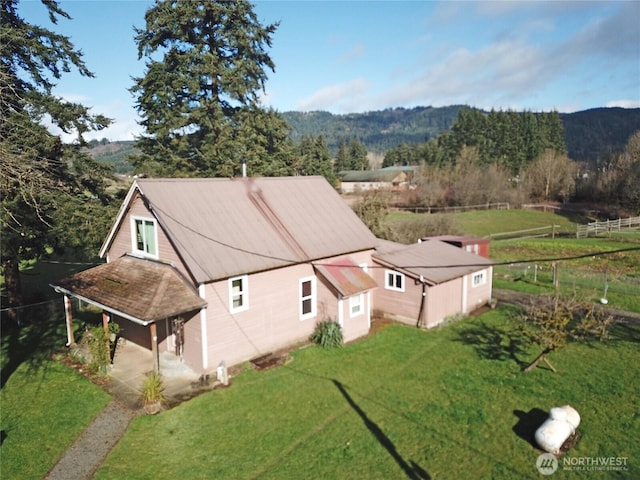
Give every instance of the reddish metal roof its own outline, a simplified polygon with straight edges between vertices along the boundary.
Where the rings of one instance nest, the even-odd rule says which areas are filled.
[[[416,279],[422,277],[427,283],[438,284],[490,267],[494,262],[484,257],[470,253],[442,241],[430,240],[408,245],[385,241],[381,241],[373,256],[373,260],[392,268],[406,273]]]
[[[138,179],[131,188],[139,191],[197,282],[202,283],[237,275],[266,270],[292,264],[312,261],[373,248],[376,242],[375,237],[323,177],[272,177],[267,178],[223,179],[218,178],[198,179]],[[106,252],[117,228],[115,226],[101,251]],[[121,222],[127,208],[122,208],[119,218]]]
[[[101,307],[141,323],[147,323],[197,310],[203,307],[207,304],[187,281],[173,266],[156,261],[129,256],[125,256],[111,262],[77,273],[52,285],[57,290],[86,300]]]
[[[335,260],[326,264],[317,264],[313,266],[342,297],[348,297],[377,287],[377,283],[360,267],[348,258]]]

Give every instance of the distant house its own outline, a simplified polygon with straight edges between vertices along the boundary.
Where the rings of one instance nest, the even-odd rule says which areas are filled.
[[[399,190],[408,189],[413,181],[413,177],[419,167],[413,166],[393,166],[375,170],[349,171],[339,172],[340,188],[343,193],[352,193],[360,191],[364,191],[382,189]]]
[[[408,245],[391,242],[381,242],[372,257],[373,261],[379,268],[374,269],[374,277],[379,285],[375,293],[375,308],[383,316],[415,326],[429,328],[439,324],[449,317],[468,313],[486,304],[491,300],[492,290],[492,261],[438,240],[431,240]]]
[[[65,299],[68,344],[74,344],[72,297],[103,309],[103,323],[117,322],[121,336],[154,352],[154,368],[159,369],[159,354],[177,353],[197,373],[213,372],[222,361],[231,366],[308,339],[318,321],[331,317],[341,325],[346,342],[368,334],[373,312],[377,310],[410,324],[429,327],[442,321],[446,316],[469,312],[491,297],[491,261],[436,240],[408,246],[381,241],[374,236],[323,177],[290,177],[278,178],[208,179],[135,179],[100,252],[106,263],[59,281],[52,285]]]

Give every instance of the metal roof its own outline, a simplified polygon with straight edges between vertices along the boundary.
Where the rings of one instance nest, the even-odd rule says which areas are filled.
[[[57,291],[79,298],[138,323],[144,324],[198,310],[207,304],[179,272],[172,265],[152,260],[139,258],[127,255],[113,261],[75,274],[52,285]]]
[[[348,297],[377,287],[377,283],[360,267],[354,263],[351,259],[346,258],[335,260],[327,264],[314,265],[316,269],[339,294],[343,297]]]
[[[373,248],[376,242],[375,237],[322,176],[227,179],[138,179],[131,188],[137,189],[182,258],[196,281],[202,283],[238,275],[281,267],[287,265],[306,262]]]
[[[385,241],[380,241],[376,251],[373,255],[374,260],[396,270],[401,271],[417,279],[421,277],[428,283],[435,285],[490,267],[494,262],[484,257],[470,253],[442,241],[430,240],[408,245]]]

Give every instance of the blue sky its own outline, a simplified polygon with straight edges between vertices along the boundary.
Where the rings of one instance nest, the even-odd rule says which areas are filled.
[[[571,112],[605,106],[640,108],[640,1],[497,1],[293,1],[265,0],[252,2],[262,24],[281,22],[269,51],[277,69],[270,73],[262,103],[281,112],[323,110],[338,114],[364,112],[388,108],[464,104],[484,108]],[[153,3],[145,0],[91,0],[59,1],[72,20],[60,19],[57,26],[50,25],[44,7],[36,0],[21,0],[18,13],[26,20],[70,37],[75,47],[83,51],[85,63],[97,76],[91,79],[68,73],[58,83],[54,93],[70,100],[78,101],[115,120],[113,127],[86,137],[129,140],[142,131],[137,124],[133,98],[128,90],[133,84],[132,78],[144,74],[144,61],[138,59],[132,26],[144,28],[144,13]]]

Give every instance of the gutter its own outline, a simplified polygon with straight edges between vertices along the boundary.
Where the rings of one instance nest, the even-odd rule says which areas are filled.
[[[143,326],[147,326],[151,323],[154,323],[154,321],[146,321],[107,306],[100,303],[77,294],[70,291],[66,289],[56,285],[50,284],[50,287],[52,287],[56,293],[61,293],[65,295],[80,299],[86,303],[90,304],[114,314],[134,322],[135,323]]]

